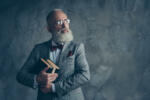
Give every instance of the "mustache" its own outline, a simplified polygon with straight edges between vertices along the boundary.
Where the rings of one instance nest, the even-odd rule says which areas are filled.
[[[58,31],[58,32],[63,33],[61,32],[65,31],[69,32],[71,30],[68,28],[63,28]]]

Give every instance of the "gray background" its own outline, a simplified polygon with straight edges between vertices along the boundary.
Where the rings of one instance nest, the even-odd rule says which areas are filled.
[[[75,36],[75,40],[85,43],[86,52],[88,61],[90,66],[91,76],[91,81],[84,86],[83,85],[83,89],[86,100],[150,100],[150,62],[149,64],[150,56],[150,48],[149,44],[150,40],[150,0],[1,0],[0,3],[0,100],[36,100],[36,91],[26,87],[18,83],[15,78],[16,74],[23,64],[27,58],[34,45],[41,42],[48,40],[51,36],[46,29],[46,17],[48,12],[55,8],[62,8],[68,15],[71,20],[71,28]]]

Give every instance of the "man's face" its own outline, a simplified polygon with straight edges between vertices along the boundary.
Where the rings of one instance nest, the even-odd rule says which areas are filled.
[[[72,32],[69,28],[69,24],[70,20],[68,19],[66,14],[65,13],[61,11],[57,11],[57,13],[56,11],[53,17],[50,22],[50,26],[49,24],[48,28],[52,34],[52,38],[54,41],[59,43],[66,42],[73,40],[73,37]]]
[[[52,34],[53,33],[61,31],[61,33],[65,33],[68,32],[69,27],[69,23],[65,22],[68,20],[67,16],[64,12],[58,11],[56,12],[55,13],[52,19],[51,20],[50,26],[47,27],[51,30]],[[58,23],[61,22],[63,23]]]

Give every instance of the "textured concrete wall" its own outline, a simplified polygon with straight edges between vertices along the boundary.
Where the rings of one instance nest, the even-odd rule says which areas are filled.
[[[36,91],[35,91],[20,84],[16,82],[15,77],[17,72],[21,67],[27,58],[34,45],[41,42],[48,40],[51,36],[46,29],[46,23],[45,19],[48,12],[54,8],[61,8],[66,11],[69,16],[71,20],[71,28],[73,31],[75,38],[75,40],[80,41],[85,43],[86,52],[88,61],[90,66],[91,74],[91,81],[84,86],[83,89],[86,100],[150,100],[150,84],[149,86],[150,78],[150,62],[149,64],[150,56],[150,45],[149,47],[150,39],[150,19],[149,21],[150,13],[150,0],[1,0],[0,3],[0,71],[0,100],[36,100]]]

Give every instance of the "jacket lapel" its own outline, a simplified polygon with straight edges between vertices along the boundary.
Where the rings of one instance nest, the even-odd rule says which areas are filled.
[[[63,48],[60,54],[59,58],[58,65],[61,65],[62,61],[64,60],[67,55],[67,54],[69,51],[69,49],[71,45],[70,46],[71,42],[66,42],[68,43],[65,43]]]
[[[50,40],[45,43],[45,47],[44,45],[41,51],[42,51],[41,57],[44,59],[49,59],[49,53],[51,44],[51,40]]]

